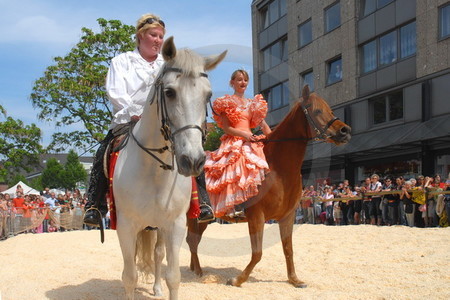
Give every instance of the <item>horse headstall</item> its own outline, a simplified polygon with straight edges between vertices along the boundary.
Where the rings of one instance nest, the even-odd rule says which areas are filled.
[[[314,141],[326,140],[332,137],[328,134],[327,133],[328,130],[335,121],[339,120],[339,118],[338,117],[334,117],[330,120],[327,123],[323,128],[320,128],[313,118],[309,112],[308,108],[311,107],[311,104],[303,105],[305,104],[301,103],[301,107],[303,111],[308,122],[316,134],[317,135],[311,139],[316,140]]]
[[[206,135],[206,130],[204,130],[199,126],[190,124],[182,127],[172,132],[172,130],[170,126],[171,122],[168,112],[165,95],[163,78],[167,72],[183,73],[183,70],[179,68],[169,67],[165,66],[159,73],[154,82],[154,87],[152,88],[148,98],[149,100],[149,104],[152,105],[156,97],[158,114],[160,114],[161,126],[160,131],[165,141],[169,141],[171,145],[170,147],[166,146],[161,148],[154,149],[143,146],[135,137],[131,129],[130,134],[136,142],[138,146],[162,164],[159,166],[165,170],[174,170],[174,157],[175,153],[174,144],[174,136],[188,129],[197,129],[201,131],[203,143],[205,141]],[[152,152],[162,153],[169,150],[172,154],[172,163],[171,165],[164,162],[160,159]],[[199,76],[208,78],[207,73],[201,72]]]

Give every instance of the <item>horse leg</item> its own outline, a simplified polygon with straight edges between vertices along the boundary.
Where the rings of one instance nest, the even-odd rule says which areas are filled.
[[[262,248],[264,225],[264,216],[262,212],[257,212],[257,215],[251,214],[251,210],[248,210],[247,218],[251,243],[252,252],[251,261],[239,276],[228,280],[227,284],[235,286],[240,287],[242,283],[246,281],[257,263],[261,260],[262,256]]]
[[[307,285],[303,281],[299,280],[296,274],[295,269],[293,258],[293,251],[292,240],[293,226],[295,215],[295,210],[291,213],[290,213],[285,217],[279,221],[279,227],[281,239],[282,240],[283,250],[285,257],[287,268],[288,279],[289,283],[290,283],[296,287],[305,288]]]
[[[125,289],[126,299],[130,300],[134,300],[134,291],[136,287],[137,283],[138,276],[136,268],[136,263],[135,258],[136,252],[137,230],[130,224],[133,223],[121,218],[118,221],[117,232],[122,252],[123,259],[124,263],[124,267],[122,275],[122,279]]]
[[[165,238],[167,257],[167,263],[166,282],[168,286],[170,294],[170,300],[174,300],[178,299],[178,293],[181,276],[179,265],[179,254],[185,231],[186,218],[180,217],[174,221],[173,225],[166,230],[164,232],[166,239]]]
[[[202,268],[201,268],[198,256],[198,246],[201,240],[203,232],[204,232],[208,224],[209,223],[198,223],[196,219],[188,219],[187,223],[188,227],[188,232],[186,237],[186,241],[188,244],[190,249],[191,255],[190,268],[197,276],[201,277],[203,274]]]
[[[161,281],[161,271],[162,261],[164,257],[164,236],[161,230],[157,230],[157,240],[154,251],[155,263],[155,281],[153,286],[154,296],[157,297],[162,297],[163,295]]]

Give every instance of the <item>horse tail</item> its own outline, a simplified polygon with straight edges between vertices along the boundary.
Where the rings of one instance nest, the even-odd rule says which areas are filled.
[[[144,280],[147,280],[150,275],[155,273],[155,258],[154,256],[157,239],[157,230],[143,230],[138,233],[137,237],[136,246],[136,263],[138,272],[143,276]]]

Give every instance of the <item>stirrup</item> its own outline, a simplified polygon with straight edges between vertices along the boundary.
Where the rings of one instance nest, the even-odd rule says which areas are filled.
[[[198,223],[203,223],[212,221],[216,218],[215,217],[213,210],[211,206],[205,203],[201,203],[199,209],[200,207],[200,213],[198,219]]]
[[[93,206],[92,206],[86,210],[83,215],[83,223],[89,226],[102,227],[100,223],[102,223],[103,216],[99,209]],[[97,211],[97,212],[99,216],[99,223],[97,224],[90,223],[86,223],[84,222],[87,212],[91,211],[89,210],[93,210]]]

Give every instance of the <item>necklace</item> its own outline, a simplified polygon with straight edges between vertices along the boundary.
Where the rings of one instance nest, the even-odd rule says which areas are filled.
[[[239,96],[233,95],[237,104],[237,106],[239,109],[244,110],[248,108],[251,102],[244,98],[240,98]]]

